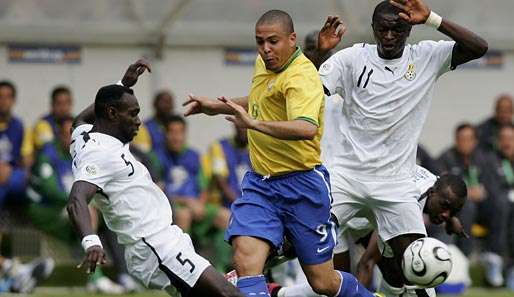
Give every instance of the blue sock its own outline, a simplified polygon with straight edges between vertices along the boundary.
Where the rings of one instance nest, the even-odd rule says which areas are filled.
[[[237,286],[243,294],[247,297],[251,296],[252,297],[270,297],[266,283],[266,281],[263,275],[259,275],[257,276],[250,276],[239,278],[237,282]]]
[[[342,283],[339,292],[335,297],[374,297],[374,294],[368,290],[361,284],[358,281],[352,274],[346,272],[338,271],[342,277]]]

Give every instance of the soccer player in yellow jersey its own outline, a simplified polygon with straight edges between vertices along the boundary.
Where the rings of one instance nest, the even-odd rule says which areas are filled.
[[[271,249],[280,247],[285,236],[292,242],[310,284],[317,293],[329,296],[373,296],[350,274],[333,270],[332,253],[334,245],[334,225],[330,217],[330,189],[328,173],[320,162],[320,140],[323,124],[323,88],[315,67],[302,53],[296,45],[296,36],[291,18],[285,11],[271,10],[262,15],[256,24],[255,34],[259,55],[256,60],[253,80],[249,96],[230,100],[223,97],[213,100],[203,97],[190,96],[189,100],[184,104],[187,108],[185,115],[204,113],[209,115],[228,114],[227,119],[239,127],[248,127],[249,150],[252,168],[245,176],[242,183],[243,195],[232,204],[232,216],[225,238],[233,245],[235,269],[240,277],[236,286],[247,296],[269,296],[262,271],[266,259]]]

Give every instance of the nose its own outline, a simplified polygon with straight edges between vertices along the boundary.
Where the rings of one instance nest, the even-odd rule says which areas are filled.
[[[135,124],[138,128],[141,124],[141,121],[139,115],[137,118],[136,116]]]
[[[264,51],[266,54],[271,53],[271,47],[269,43],[267,42],[265,42],[264,44],[264,48],[263,46]]]
[[[440,218],[444,220],[445,221],[447,221],[450,217],[450,210],[446,210],[444,211],[440,214]]]
[[[394,35],[393,37],[393,33],[392,30],[387,30],[385,36],[385,38],[389,40],[392,39],[393,39]]]

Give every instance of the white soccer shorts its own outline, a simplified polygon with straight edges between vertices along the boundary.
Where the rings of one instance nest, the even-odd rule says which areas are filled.
[[[420,195],[413,178],[395,180],[393,179],[378,179],[370,180],[353,178],[339,172],[331,171],[331,183],[333,200],[332,207],[332,212],[336,217],[340,226],[344,227],[352,218],[359,217],[367,218],[378,233],[380,239],[383,243],[402,234],[421,234],[426,236],[426,230],[424,224],[421,206],[417,200]]]
[[[208,261],[196,253],[188,234],[184,233],[177,225],[171,225],[162,231],[150,237],[141,239],[133,244],[125,246],[125,258],[129,273],[133,276],[141,281],[146,287],[155,289],[168,290],[173,286],[182,292],[187,292],[194,286],[207,267],[211,265]]]

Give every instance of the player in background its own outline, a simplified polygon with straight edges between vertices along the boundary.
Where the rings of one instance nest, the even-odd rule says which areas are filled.
[[[93,200],[98,209],[102,212],[107,226],[117,234],[119,243],[125,246],[125,257],[130,274],[138,279],[147,287],[165,290],[171,294],[173,285],[184,296],[243,296],[235,287],[230,284],[203,258],[196,253],[189,236],[172,223],[172,211],[167,197],[152,180],[148,171],[144,165],[136,160],[129,150],[129,143],[136,134],[141,122],[138,115],[140,110],[137,100],[130,87],[136,83],[137,79],[149,66],[143,59],[129,67],[122,81],[123,85],[110,85],[100,88],[95,99],[95,103],[86,109],[75,119],[70,152],[73,158],[73,173],[75,181],[72,187],[67,208],[69,215],[81,238],[86,254],[83,264],[87,266],[88,272],[94,272],[97,265],[105,263],[105,255],[99,237],[94,234],[88,209],[88,203]]]
[[[71,90],[64,86],[56,86],[51,93],[51,103],[50,101],[51,108],[50,112],[38,120],[34,126],[33,136],[34,148],[37,150],[41,149],[45,144],[51,142],[56,139],[59,132],[59,124],[66,118],[71,116],[73,101]]]
[[[157,150],[164,149],[166,140],[165,139],[166,129],[165,125],[168,118],[174,114],[174,97],[170,90],[160,90],[155,96],[153,102],[154,112],[154,116],[146,120],[141,126],[137,134],[132,143],[139,150],[144,153],[148,153],[153,150]]]
[[[310,284],[317,293],[329,296],[374,296],[359,284],[351,274],[333,270],[332,252],[335,242],[334,226],[330,216],[330,187],[327,172],[320,160],[320,139],[323,127],[323,89],[314,65],[305,57],[296,45],[296,35],[291,17],[284,11],[272,10],[263,14],[256,23],[255,34],[259,55],[256,60],[251,90],[248,96],[229,100],[223,97],[218,100],[192,96],[184,105],[188,107],[184,115],[202,113],[210,115],[229,114],[226,118],[237,126],[247,128],[252,171],[247,173],[242,184],[243,196],[232,204],[232,214],[226,238],[233,246],[235,268],[239,277],[237,285],[247,296],[268,296],[263,270],[266,259],[272,250],[282,246],[284,235],[293,243],[300,262]]]
[[[16,97],[17,91],[15,85],[8,81],[0,81],[0,208],[5,203],[21,203],[25,198],[26,183],[28,178],[28,170],[33,160],[33,147],[30,134],[30,129],[25,130],[22,121],[13,113],[13,109],[16,102]]]
[[[437,225],[445,224],[446,231],[450,234],[456,234],[463,237],[468,237],[459,220],[456,216],[462,208],[466,200],[467,191],[466,186],[462,179],[454,175],[448,174],[437,177],[423,167],[417,166],[414,180],[418,193],[417,199],[419,206],[428,217],[430,222]],[[354,218],[339,230],[337,245],[334,250],[334,264],[336,268],[345,271],[350,271],[350,255],[349,251],[350,241],[363,245],[366,251],[362,256],[357,267],[357,279],[364,284],[370,284],[374,265],[378,263],[379,267],[383,273],[391,273],[380,262],[382,255],[391,253],[390,248],[379,239],[371,223],[366,218]],[[313,297],[320,296],[313,292],[308,284],[300,284],[295,286],[285,287],[275,287],[271,293],[271,297]],[[390,297],[391,292],[380,292]]]
[[[400,265],[404,249],[413,241],[426,235],[422,214],[416,199],[416,190],[411,178],[414,174],[417,142],[427,116],[436,81],[440,76],[462,64],[485,55],[488,47],[487,42],[474,33],[436,14],[422,0],[382,1],[375,8],[372,19],[372,28],[377,45],[358,44],[340,51],[333,55],[321,66],[319,72],[327,95],[338,93],[344,98],[343,108],[338,118],[326,118],[330,125],[337,125],[336,134],[327,136],[340,147],[333,152],[330,168],[333,198],[332,211],[336,216],[339,224],[343,227],[352,217],[367,217],[378,229],[379,238],[391,246],[394,254],[393,258],[384,258],[380,261],[387,261],[392,273],[385,274],[387,283],[392,291],[403,292],[404,280]],[[423,41],[414,45],[406,44],[413,25],[426,24],[453,39],[455,41]],[[318,56],[322,56],[338,44],[340,37],[333,23],[337,23],[337,19],[326,23],[319,36]]]

